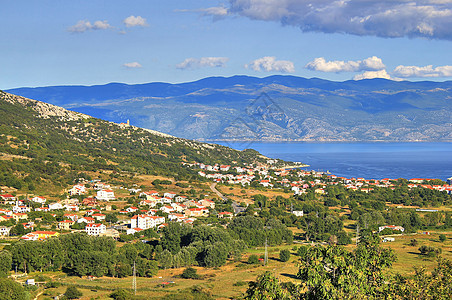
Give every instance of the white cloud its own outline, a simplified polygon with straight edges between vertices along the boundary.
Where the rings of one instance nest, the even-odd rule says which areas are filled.
[[[394,80],[393,79],[386,71],[387,70],[381,70],[377,71],[367,71],[362,74],[357,75],[353,78],[354,80],[371,79],[377,78],[390,79]]]
[[[136,62],[129,62],[131,63],[127,63],[123,64],[123,67],[130,68],[140,68],[143,66],[140,63]]]
[[[351,72],[372,71],[381,70],[385,68],[385,66],[380,58],[373,56],[368,58],[361,61],[327,61],[322,57],[314,59],[314,61],[308,63],[305,68],[315,71],[330,72],[337,72],[335,73],[344,72]]]
[[[225,67],[226,62],[230,59],[226,57],[203,57],[201,58],[188,58],[186,59],[182,62],[176,65],[176,68],[181,69],[194,69],[204,67]]]
[[[123,20],[123,22],[126,26],[127,27],[134,27],[139,26],[144,27],[148,26],[146,19],[140,16],[134,16],[132,15]]]
[[[199,13],[203,16],[212,16],[214,21],[221,19],[225,17],[229,14],[228,9],[223,6],[219,6],[217,7],[213,7],[197,9],[193,10],[189,9],[185,9],[175,10],[178,12],[195,12]]]
[[[268,71],[266,72],[274,71],[286,73],[291,73],[295,72],[295,70],[293,62],[284,60],[278,60],[277,61],[275,57],[266,56],[255,60],[250,63],[245,65],[245,68],[250,69],[252,69],[256,71]]]
[[[93,30],[103,30],[107,29],[112,28],[106,20],[102,21],[96,21],[93,23],[89,22],[91,21],[84,20],[80,20],[74,25],[68,28],[68,31],[74,33],[82,33],[86,31]]]
[[[364,35],[384,37],[424,37],[428,38],[452,40],[452,0],[421,0],[417,1],[405,0],[388,1],[374,0],[229,0],[230,6],[224,14],[245,16],[251,19],[269,21],[276,21],[286,25],[290,25],[300,27],[302,31],[309,32],[342,33],[364,36]],[[211,14],[215,15],[216,11],[212,10]],[[205,10],[203,14],[209,14]]]
[[[435,68],[431,65],[426,66],[422,67],[414,66],[407,66],[399,65],[394,69],[393,73],[398,76],[406,78],[409,77],[452,77],[452,66],[447,65],[445,66],[440,66]]]

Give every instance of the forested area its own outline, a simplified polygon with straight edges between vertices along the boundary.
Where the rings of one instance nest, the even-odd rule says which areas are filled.
[[[233,260],[240,259],[243,251],[249,246],[263,246],[266,239],[270,245],[278,245],[292,242],[292,233],[279,220],[269,220],[265,223],[258,217],[245,216],[239,217],[228,228],[204,225],[192,226],[174,222],[170,222],[167,227],[163,228],[160,239],[154,237],[145,243],[140,241],[125,244],[118,248],[115,240],[105,237],[90,237],[83,233],[66,234],[43,241],[21,241],[4,247],[4,251],[0,252],[1,259],[0,272],[4,274],[12,269],[24,272],[61,270],[71,275],[82,276],[90,275],[98,277],[103,276],[124,277],[132,274],[132,266],[135,261],[138,276],[147,277],[152,277],[159,268],[175,268],[187,266],[217,267],[225,264],[228,259]]]

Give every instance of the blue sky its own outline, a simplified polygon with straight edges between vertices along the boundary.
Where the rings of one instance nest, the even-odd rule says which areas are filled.
[[[315,77],[338,81],[378,77],[400,80],[452,80],[452,0],[394,1],[358,0],[341,1],[321,0],[314,1],[302,0],[160,1],[148,0],[121,1],[117,0],[92,1],[39,0],[0,0],[1,7],[0,18],[0,89],[30,86],[71,85],[92,85],[112,82],[139,83],[160,81],[173,83],[191,81],[210,76],[248,75],[262,77],[277,74],[286,74],[310,78]]]

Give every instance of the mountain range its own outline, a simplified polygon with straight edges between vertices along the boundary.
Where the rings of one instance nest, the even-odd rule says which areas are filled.
[[[314,78],[310,79],[292,76],[271,76],[263,78],[244,76],[210,77],[198,81],[176,84],[158,82],[132,85],[119,83],[91,86],[58,86],[10,89],[6,92],[46,102],[96,117],[119,123],[129,119],[131,124],[179,137],[204,141],[228,140],[283,141],[435,141],[452,142],[452,81],[440,82],[424,81],[420,82],[394,81],[383,79],[337,82]]]

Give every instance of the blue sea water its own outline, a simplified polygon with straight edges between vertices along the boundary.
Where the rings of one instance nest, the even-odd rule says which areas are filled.
[[[249,143],[219,142],[219,144],[242,150],[246,148],[252,148],[271,158],[279,158],[284,160],[301,162],[311,166],[303,169],[322,171],[328,171],[338,176],[349,177],[362,177],[367,179],[398,178],[438,178],[444,180],[452,176],[452,143],[302,143],[298,142],[288,143],[269,143],[255,142]]]

